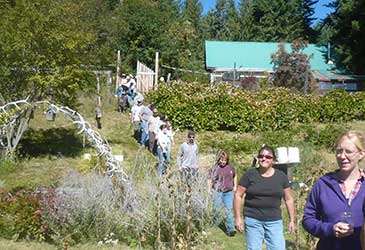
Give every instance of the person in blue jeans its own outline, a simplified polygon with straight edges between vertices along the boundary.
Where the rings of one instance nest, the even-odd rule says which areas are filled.
[[[292,197],[288,179],[286,175],[281,171],[274,168],[274,163],[276,159],[274,149],[268,146],[263,146],[259,151],[257,158],[260,167],[250,169],[244,173],[240,180],[236,191],[234,200],[235,220],[235,225],[239,231],[243,231],[243,225],[241,219],[241,207],[243,195],[246,194],[243,211],[246,239],[246,245],[248,250],[261,250],[263,242],[265,242],[267,250],[286,250],[283,229],[283,225],[280,206],[282,198],[284,198],[286,207],[289,215],[289,232],[291,233],[295,231],[296,226],[294,221],[295,215],[294,201]]]
[[[210,171],[209,177],[210,177],[212,188],[214,191],[214,214],[213,223],[216,224],[220,221],[220,210],[224,207],[225,214],[226,218],[226,232],[228,236],[234,236],[236,232],[234,227],[233,210],[233,199],[237,184],[237,181],[235,169],[229,162],[229,156],[227,152],[221,151],[218,156],[217,163]]]
[[[170,162],[170,151],[171,147],[170,143],[171,143],[170,139],[168,135],[167,125],[166,124],[162,124],[159,131],[157,135],[157,146],[158,166],[158,171],[159,175],[163,175],[167,173],[167,168]]]
[[[141,139],[140,144],[148,148],[149,144],[149,135],[148,122],[149,120],[153,115],[154,104],[152,102],[145,106],[143,105],[139,114],[141,122]]]

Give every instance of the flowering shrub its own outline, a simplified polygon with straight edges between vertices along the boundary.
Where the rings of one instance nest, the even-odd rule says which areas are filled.
[[[42,220],[42,211],[40,203],[41,197],[39,193],[24,190],[13,193],[2,191],[0,193],[0,236],[9,239],[25,239],[42,241],[46,239],[48,230],[48,226]]]

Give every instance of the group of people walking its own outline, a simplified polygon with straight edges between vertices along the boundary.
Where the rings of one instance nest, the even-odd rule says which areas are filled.
[[[289,216],[288,232],[293,233],[296,229],[294,200],[291,194],[291,189],[287,176],[281,171],[274,168],[276,157],[274,149],[268,146],[262,146],[257,155],[258,167],[250,169],[244,173],[237,184],[235,168],[229,164],[229,157],[227,153],[221,153],[217,164],[211,170],[210,176],[212,183],[212,188],[216,191],[215,200],[215,215],[212,222],[218,222],[219,210],[223,206],[225,211],[227,234],[233,237],[236,231],[245,231],[247,250],[261,250],[264,242],[267,250],[286,250],[281,211],[281,200],[284,199]],[[365,198],[365,174],[358,164],[364,159],[365,139],[362,133],[354,131],[349,131],[342,134],[336,144],[335,156],[337,161],[338,169],[319,178],[315,183],[307,199],[304,209],[302,224],[306,231],[319,239],[316,250],[362,250],[361,245],[365,246],[364,232]],[[244,197],[243,210],[244,220],[241,219],[241,209],[243,196]]]
[[[132,107],[134,98],[135,98],[138,92],[136,90],[136,81],[132,74],[127,75],[123,74],[122,75],[118,80],[118,86],[116,90],[115,95],[117,97],[118,109],[119,112],[125,112],[128,108]]]
[[[209,170],[209,178],[211,187],[214,191],[214,212],[213,223],[217,224],[220,220],[220,210],[224,207],[227,235],[234,236],[237,230],[241,232],[245,231],[247,250],[261,250],[264,242],[267,250],[285,250],[284,226],[282,220],[281,201],[284,200],[289,219],[288,230],[292,234],[296,229],[294,200],[292,196],[290,184],[287,177],[282,171],[275,168],[276,157],[275,150],[271,147],[266,145],[260,148],[256,157],[258,167],[247,170],[238,181],[236,170],[230,163],[228,153],[223,151],[219,153],[216,164]],[[342,134],[336,142],[335,156],[337,161],[338,169],[328,173],[318,179],[315,183],[306,201],[302,223],[303,228],[309,233],[319,238],[316,250],[361,250],[363,243],[365,249],[364,225],[365,205],[365,174],[358,164],[365,159],[365,139],[362,133],[355,131],[349,131]],[[174,142],[174,133],[166,115],[160,115],[152,102],[145,106],[143,95],[133,92],[128,102],[133,103],[130,113],[130,117],[134,127],[134,136],[139,142],[157,156],[158,162],[158,173],[162,175],[166,174],[170,163],[171,147]],[[195,142],[195,131],[189,131],[187,135],[187,141],[180,145],[176,163],[189,185],[193,185],[194,178],[198,173],[198,146]],[[242,221],[241,211],[244,215]]]
[[[153,154],[157,156],[158,162],[158,173],[162,175],[166,174],[170,162],[171,152],[171,148],[174,143],[174,132],[171,124],[166,115],[164,114],[159,115],[159,113],[153,102],[152,102],[145,106],[143,95],[134,97],[134,104],[131,109],[130,114],[130,119],[134,127],[134,137],[141,145],[145,147]],[[181,170],[183,175],[190,177],[196,175],[198,167],[198,146],[195,142],[195,131],[188,131],[188,138],[186,142],[180,145],[179,151],[177,159],[177,164]]]

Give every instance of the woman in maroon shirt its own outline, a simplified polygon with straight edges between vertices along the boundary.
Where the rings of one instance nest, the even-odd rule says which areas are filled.
[[[210,178],[212,182],[212,188],[214,191],[214,214],[213,223],[216,224],[219,222],[220,215],[220,211],[223,205],[225,211],[226,219],[226,232],[228,236],[234,236],[236,232],[234,227],[233,210],[233,199],[237,184],[237,181],[235,169],[232,165],[229,164],[229,155],[225,152],[221,152],[216,165],[210,170]]]

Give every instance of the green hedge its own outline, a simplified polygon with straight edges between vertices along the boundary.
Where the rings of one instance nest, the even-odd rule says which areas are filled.
[[[345,122],[353,120],[363,120],[365,108],[365,93],[361,92],[353,93],[348,93],[343,90],[333,90],[322,96],[314,95],[305,95],[282,88],[271,88],[265,89],[259,92],[252,92],[241,90],[230,85],[226,85],[222,84],[211,87],[205,84],[193,83],[173,83],[171,84],[161,84],[157,90],[153,91],[148,94],[148,99],[155,103],[160,113],[165,113],[176,127],[185,128],[191,128],[197,130],[209,130],[211,131],[223,129],[242,132],[276,130],[288,128],[295,124],[302,123],[321,122],[325,123],[334,122]]]

